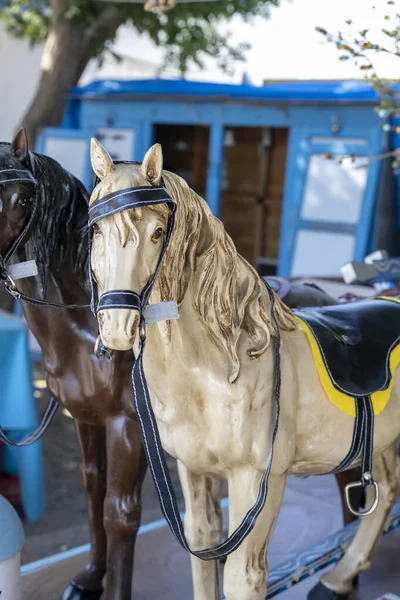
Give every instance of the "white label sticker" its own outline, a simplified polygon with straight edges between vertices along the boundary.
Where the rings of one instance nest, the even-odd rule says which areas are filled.
[[[17,280],[29,277],[35,276],[38,274],[38,270],[37,265],[35,260],[28,261],[17,263],[9,266],[7,270],[9,274],[12,279]]]
[[[176,301],[171,301],[169,302],[162,302],[150,305],[145,308],[144,312],[144,316],[146,323],[152,323],[164,321],[169,320],[174,320],[179,318],[179,311],[178,306]]]

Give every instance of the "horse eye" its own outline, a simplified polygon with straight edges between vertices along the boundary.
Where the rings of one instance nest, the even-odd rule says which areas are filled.
[[[163,229],[160,227],[156,229],[151,238],[153,242],[157,242],[161,237],[163,233]]]
[[[101,233],[100,227],[99,227],[97,223],[93,224],[92,228],[92,232],[95,234],[97,234]]]
[[[23,196],[19,196],[18,194],[14,194],[11,198],[11,204],[16,207],[19,208],[25,208],[26,206],[30,201],[30,199]]]

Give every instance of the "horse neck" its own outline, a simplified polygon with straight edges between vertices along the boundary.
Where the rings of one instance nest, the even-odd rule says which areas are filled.
[[[230,238],[222,239],[217,244],[215,231],[211,231],[213,217],[203,214],[197,254],[195,259],[189,254],[183,258],[184,267],[177,280],[177,290],[183,280],[185,289],[180,289],[182,296],[177,295],[168,299],[179,300],[181,317],[172,326],[181,339],[199,335],[208,348],[212,345],[219,349],[218,356],[224,355],[223,361],[216,360],[226,369],[226,360],[230,359],[231,367],[229,379],[232,383],[237,377],[239,370],[236,366],[240,364],[239,357],[256,346],[260,351],[256,356],[266,353],[270,336],[269,332],[262,329],[271,326],[266,323],[270,310],[270,301],[267,291],[254,270],[235,250]],[[249,301],[254,302],[261,302],[263,318],[258,318],[251,315]],[[210,269],[210,263],[215,271],[211,284],[204,279],[204,273]],[[159,293],[153,295],[151,302],[158,302],[161,298]],[[255,326],[260,333],[254,338]],[[226,234],[222,231],[218,231],[219,237]],[[168,326],[164,331],[169,334]]]

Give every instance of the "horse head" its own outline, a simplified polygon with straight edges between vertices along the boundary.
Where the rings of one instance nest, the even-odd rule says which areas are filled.
[[[28,142],[25,129],[21,127],[15,136],[11,144],[5,143],[0,143],[0,229],[1,233],[0,244],[0,255],[4,257],[22,233],[32,214],[36,185],[36,181],[31,171]]]
[[[92,167],[100,181],[95,188],[91,196],[90,205],[104,206],[108,200],[122,196],[133,189],[141,192],[149,190],[147,205],[128,209],[129,201],[123,211],[104,216],[92,224],[92,232],[91,267],[100,297],[117,290],[133,292],[140,296],[155,273],[160,259],[167,228],[169,211],[165,204],[152,204],[152,188],[160,185],[162,177],[162,166],[163,160],[161,146],[156,143],[147,153],[141,165],[131,163],[115,164],[107,152],[96,139],[91,142],[91,155]],[[139,309],[132,308],[108,308],[103,306],[97,313],[102,341],[109,348],[119,350],[129,350],[134,345],[140,321]]]

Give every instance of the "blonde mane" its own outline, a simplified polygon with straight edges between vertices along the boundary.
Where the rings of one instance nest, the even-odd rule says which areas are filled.
[[[240,364],[237,349],[239,339],[243,331],[249,335],[252,344],[247,348],[247,354],[251,357],[257,357],[263,354],[268,347],[271,336],[275,335],[270,318],[270,305],[266,287],[255,270],[238,254],[232,240],[225,230],[222,222],[213,215],[206,202],[192,190],[183,179],[173,173],[163,172],[167,189],[178,205],[174,229],[159,277],[159,282],[162,300],[176,300],[181,303],[186,292],[190,279],[194,277],[195,291],[193,300],[194,306],[215,341],[227,354],[231,363],[229,379],[232,383],[239,374]],[[284,330],[293,330],[297,328],[297,322],[291,310],[275,294],[275,315],[280,328]]]
[[[257,273],[237,252],[232,240],[225,230],[222,222],[213,215],[205,201],[192,190],[184,180],[175,174],[165,171],[163,175],[169,194],[178,202],[174,230],[157,281],[162,301],[176,300],[181,305],[191,280],[194,287],[193,305],[212,337],[228,357],[230,363],[229,382],[235,381],[239,375],[240,363],[237,349],[240,336],[245,331],[252,342],[247,349],[248,356],[256,358],[263,354],[269,346],[270,340],[275,334],[270,317],[270,303],[266,287]],[[133,170],[126,165],[117,165],[118,179],[101,182],[92,193],[91,202],[103,195],[119,189],[137,185]],[[123,246],[129,237],[135,235],[135,221],[142,219],[142,209],[118,213],[115,217]],[[293,330],[297,328],[297,322],[291,310],[275,294],[275,314],[279,327],[284,330]],[[147,207],[160,213],[167,219],[168,209],[164,204]]]

